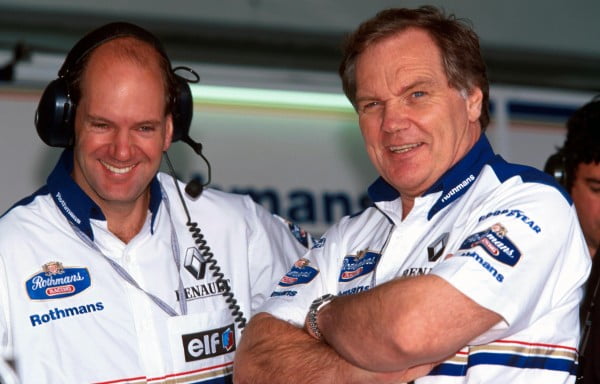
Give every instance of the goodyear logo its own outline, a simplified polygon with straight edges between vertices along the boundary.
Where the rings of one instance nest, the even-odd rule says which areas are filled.
[[[25,282],[26,288],[29,298],[33,300],[37,300],[58,299],[72,296],[82,292],[91,285],[91,279],[87,268],[75,268],[63,267],[59,262],[53,262],[43,265],[43,271],[38,273]]]
[[[358,255],[349,255],[344,258],[342,267],[340,272],[339,279],[340,282],[347,282],[355,279],[361,276],[371,273],[377,265],[381,257],[380,253],[360,251]]]
[[[500,215],[508,217],[512,217],[516,218],[520,220],[532,229],[534,232],[538,233],[542,232],[540,226],[536,224],[534,220],[528,217],[522,210],[512,209],[505,209],[499,210],[493,212],[489,212],[489,213],[480,217],[479,220],[480,221],[484,220],[490,217],[500,216]]]

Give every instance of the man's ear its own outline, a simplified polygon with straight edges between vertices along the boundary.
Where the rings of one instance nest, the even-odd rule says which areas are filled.
[[[474,122],[478,121],[481,115],[482,111],[481,112],[482,107],[483,93],[479,87],[475,87],[470,90],[468,94],[466,99],[467,103],[467,110],[469,121]]]
[[[168,150],[172,142],[173,132],[173,122],[172,115],[168,114],[166,118],[165,131],[165,135],[163,148],[163,152]]]

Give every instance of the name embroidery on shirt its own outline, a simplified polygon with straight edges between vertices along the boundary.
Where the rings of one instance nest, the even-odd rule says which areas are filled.
[[[33,327],[54,321],[60,320],[66,318],[87,314],[99,311],[103,311],[105,307],[103,302],[92,303],[83,305],[64,308],[55,308],[50,310],[46,313],[36,314],[30,315],[30,322]]]

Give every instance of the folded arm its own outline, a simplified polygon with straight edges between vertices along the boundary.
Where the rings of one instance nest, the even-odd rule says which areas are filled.
[[[395,372],[386,373],[369,371],[355,367],[343,359],[328,345],[311,337],[306,331],[265,313],[258,313],[249,323],[245,330],[236,354],[234,365],[234,383],[239,384],[279,383],[288,384],[342,383],[347,384],[359,383],[363,384],[376,383],[380,384],[403,383],[425,375],[430,371],[434,364],[427,364]]]
[[[402,370],[410,367],[442,360],[454,354],[469,342],[502,320],[501,316],[477,304],[440,277],[433,275],[426,275],[413,278],[400,279],[386,283],[360,294],[338,297],[322,308],[317,317],[317,323],[325,341],[342,357],[349,362],[364,369],[381,372]]]

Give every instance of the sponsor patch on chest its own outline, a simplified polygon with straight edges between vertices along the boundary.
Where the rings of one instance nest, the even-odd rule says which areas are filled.
[[[235,338],[234,325],[232,324],[225,327],[196,333],[182,335],[182,339],[185,361],[189,362],[218,356],[235,351],[236,347],[236,342]]]
[[[91,279],[87,268],[75,267],[64,267],[61,262],[54,261],[46,263],[42,267],[42,271],[36,274],[26,281],[26,288],[29,298],[33,300],[39,300],[58,299],[72,296],[82,292],[91,285]]]

